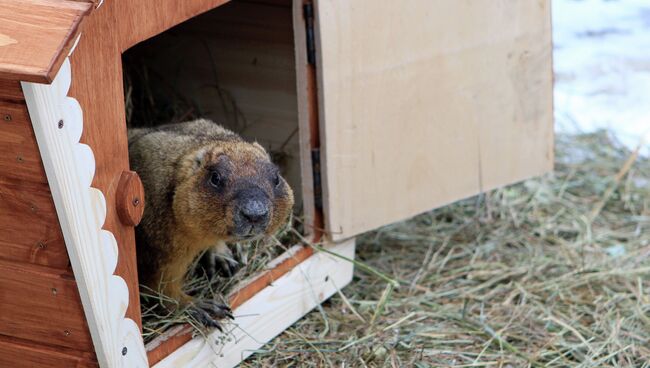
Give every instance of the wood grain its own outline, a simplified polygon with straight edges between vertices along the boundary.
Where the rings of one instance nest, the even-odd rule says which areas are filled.
[[[23,103],[13,103],[0,100],[0,176],[33,182],[47,183],[47,181],[34,135],[30,122],[26,105]]]
[[[0,79],[18,80],[45,83],[51,82],[71,47],[83,19],[91,7],[90,3],[60,0],[56,1],[46,0],[0,0],[0,61]]]
[[[100,368],[92,353],[82,352],[73,349],[69,349],[61,347],[50,347],[40,344],[36,344],[32,341],[27,341],[0,335],[0,367],[23,368]]]
[[[15,80],[11,80],[5,79],[0,78],[0,100],[10,101],[11,102],[20,103],[24,102],[24,97],[21,86],[19,81]]]
[[[41,345],[36,345],[30,341],[24,341],[0,335],[0,367],[23,368],[46,367],[77,368],[99,368],[99,364],[91,355],[70,349],[64,349],[60,347],[54,348]]]
[[[47,184],[30,182],[0,177],[0,235],[0,258],[17,262],[38,264],[67,270],[69,266],[69,260],[52,198]]]
[[[196,368],[212,366],[223,368],[234,367],[311,310],[350,282],[353,275],[353,263],[323,253],[317,253],[303,262],[234,310],[235,319],[232,323],[225,326],[226,333],[216,331],[209,335],[208,340],[201,336],[195,338],[155,365],[154,368]],[[348,258],[354,258],[354,239],[332,246],[329,250]]]
[[[119,41],[120,51],[124,51],[138,43],[148,39],[160,33],[197,15],[219,6],[228,2],[230,0],[185,0],[181,1],[169,0],[162,1],[158,0],[142,0],[138,1],[126,0],[114,0],[105,4],[101,9],[111,7],[113,11],[117,11],[122,17],[115,26]]]
[[[0,311],[0,335],[12,336],[37,342],[39,344],[67,347],[82,351],[93,351],[92,341],[87,326],[76,283],[66,271],[53,272],[52,269],[0,260],[0,291]]]
[[[140,222],[142,218],[145,206],[145,195],[143,185],[137,173],[133,171],[124,171],[121,176],[116,194],[116,206],[119,217],[123,224],[129,226],[137,226]]]
[[[0,231],[3,235],[0,239],[0,258],[22,262],[39,264],[64,269],[68,267],[69,262],[50,192],[25,103],[14,103],[0,100]]]
[[[404,2],[365,0],[315,0],[321,150],[325,219],[331,239],[343,239],[490,189],[550,171],[552,167],[552,146],[553,138],[550,0],[530,1],[506,0],[417,0]]]

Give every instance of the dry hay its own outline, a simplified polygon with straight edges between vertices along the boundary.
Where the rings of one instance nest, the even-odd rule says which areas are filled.
[[[390,275],[399,282],[399,287],[358,267],[351,285],[261,349],[241,366],[366,367],[650,367],[650,279],[650,159],[639,158],[616,142],[605,132],[591,135],[557,137],[556,173],[469,199],[398,224],[383,228],[358,239],[358,259],[375,270]]]

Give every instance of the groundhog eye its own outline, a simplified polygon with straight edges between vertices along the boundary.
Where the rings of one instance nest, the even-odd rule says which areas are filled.
[[[218,172],[214,171],[211,173],[210,180],[210,184],[215,187],[219,187],[222,185],[223,179],[221,175]]]
[[[276,173],[273,180],[274,180],[273,182],[275,186],[275,187],[279,187],[281,184],[281,179],[279,174],[277,173]]]

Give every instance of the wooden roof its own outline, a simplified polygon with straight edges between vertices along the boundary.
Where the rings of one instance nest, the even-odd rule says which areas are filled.
[[[85,16],[93,6],[92,2],[61,0],[0,0],[0,79],[19,80],[42,83],[50,83],[73,45],[79,30],[80,25]]]

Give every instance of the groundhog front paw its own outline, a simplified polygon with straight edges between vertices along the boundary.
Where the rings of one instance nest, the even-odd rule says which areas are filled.
[[[226,305],[213,301],[197,301],[192,303],[188,310],[189,315],[196,321],[203,326],[209,328],[215,328],[222,332],[224,331],[220,320],[229,319],[234,319],[231,309]]]
[[[224,257],[220,256],[216,256],[214,264],[215,264],[215,269],[212,271],[216,274],[220,276],[229,278],[234,276],[241,268],[241,264],[237,261],[231,258]]]
[[[234,259],[233,255],[229,252],[225,254],[215,251],[208,251],[201,260],[201,266],[206,275],[211,279],[217,275],[228,278],[233,276],[241,269],[241,265],[238,261]]]

